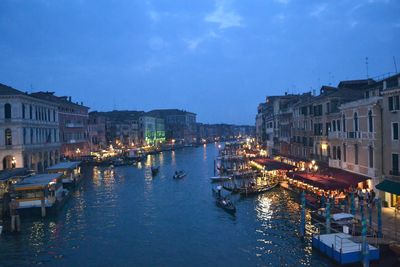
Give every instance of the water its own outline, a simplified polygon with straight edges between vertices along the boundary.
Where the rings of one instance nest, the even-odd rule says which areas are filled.
[[[213,176],[213,161],[217,153],[217,148],[213,143],[206,147],[190,148],[148,157],[147,162],[137,167],[120,167],[113,169],[94,169],[86,170],[86,179],[56,218],[23,220],[21,235],[4,235],[0,237],[0,266],[189,266],[331,266],[328,261],[312,252],[310,240],[300,241],[298,234],[300,214],[299,205],[292,195],[280,188],[257,197],[249,198],[233,197],[237,210],[236,216],[232,216],[216,206],[211,193],[211,185],[207,177]],[[176,169],[184,169],[188,176],[181,180],[173,180],[172,175]],[[160,172],[155,178],[151,177],[150,167],[152,163],[160,167]]]

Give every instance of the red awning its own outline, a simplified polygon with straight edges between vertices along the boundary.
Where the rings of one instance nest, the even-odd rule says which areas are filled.
[[[257,158],[259,159],[254,159],[254,163],[255,162],[265,167],[265,170],[271,171],[272,170],[294,170],[296,167],[282,162],[267,158]]]
[[[334,178],[331,178],[327,176],[319,174],[300,172],[290,172],[286,175],[291,178],[305,183],[325,190],[329,190],[346,189],[350,187],[349,185],[345,183]]]
[[[354,173],[340,169],[329,167],[327,168],[321,169],[321,173],[329,177],[333,177],[341,182],[348,184],[350,188],[350,186],[357,186],[358,183],[366,181],[370,179],[369,177]]]

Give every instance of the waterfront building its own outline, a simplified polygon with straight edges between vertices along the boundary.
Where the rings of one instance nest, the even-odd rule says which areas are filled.
[[[31,94],[33,97],[49,101],[57,105],[58,109],[61,147],[61,154],[65,157],[72,157],[72,158],[90,154],[89,137],[87,125],[88,125],[88,113],[89,107],[84,106],[83,103],[73,103],[71,97],[64,96],[60,97],[54,95],[54,92],[37,92]]]
[[[58,107],[57,103],[43,99],[37,98],[5,85],[0,84],[0,158],[2,161],[0,165],[0,170],[25,167],[42,173],[48,166],[51,166],[59,161],[60,154],[59,115]]]
[[[382,159],[383,169],[382,184],[377,187],[383,191],[382,196],[386,204],[390,207],[400,207],[400,129],[400,73],[383,81],[382,86],[382,93],[383,97],[382,104],[383,150]]]
[[[185,143],[187,144],[196,142],[196,114],[191,112],[186,111],[177,109],[156,109],[158,110],[153,110],[147,113],[148,116],[150,116],[164,119],[165,127],[165,138],[168,140],[175,140],[176,143]]]
[[[154,117],[146,115],[145,116],[141,116],[139,119],[140,137],[141,140],[143,145],[149,145],[156,146],[161,144],[165,142],[166,138],[165,137],[165,127],[164,120],[161,118]]]
[[[256,141],[260,144],[264,144],[266,141],[266,126],[265,119],[267,106],[266,103],[260,103],[258,106],[257,110],[256,121],[256,135],[255,133]]]
[[[107,147],[106,132],[106,117],[98,112],[90,112],[89,115],[88,128],[90,151],[97,151],[108,148]]]

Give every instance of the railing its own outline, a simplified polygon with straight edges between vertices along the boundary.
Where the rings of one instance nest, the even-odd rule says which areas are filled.
[[[84,127],[84,125],[80,123],[67,123],[66,122],[65,127],[70,128],[79,128]]]

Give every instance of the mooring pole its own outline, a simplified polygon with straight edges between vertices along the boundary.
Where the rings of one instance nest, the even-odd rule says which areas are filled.
[[[377,216],[378,232],[378,238],[381,238],[383,236],[382,233],[382,203],[380,198],[379,197],[376,201],[377,209]]]
[[[355,209],[355,203],[354,192],[351,192],[350,197],[351,214],[354,216],[356,212]]]
[[[362,259],[363,267],[369,267],[369,246],[366,239],[367,233],[367,224],[365,219],[363,219],[362,222]]]
[[[301,237],[304,237],[305,235],[305,214],[306,202],[305,193],[306,192],[302,191],[301,196],[301,216],[300,229],[300,233]]]
[[[330,204],[330,198],[328,198],[326,204],[325,214],[326,216],[326,233],[329,234],[330,234],[331,226],[330,228],[331,224],[330,211],[331,202]]]

